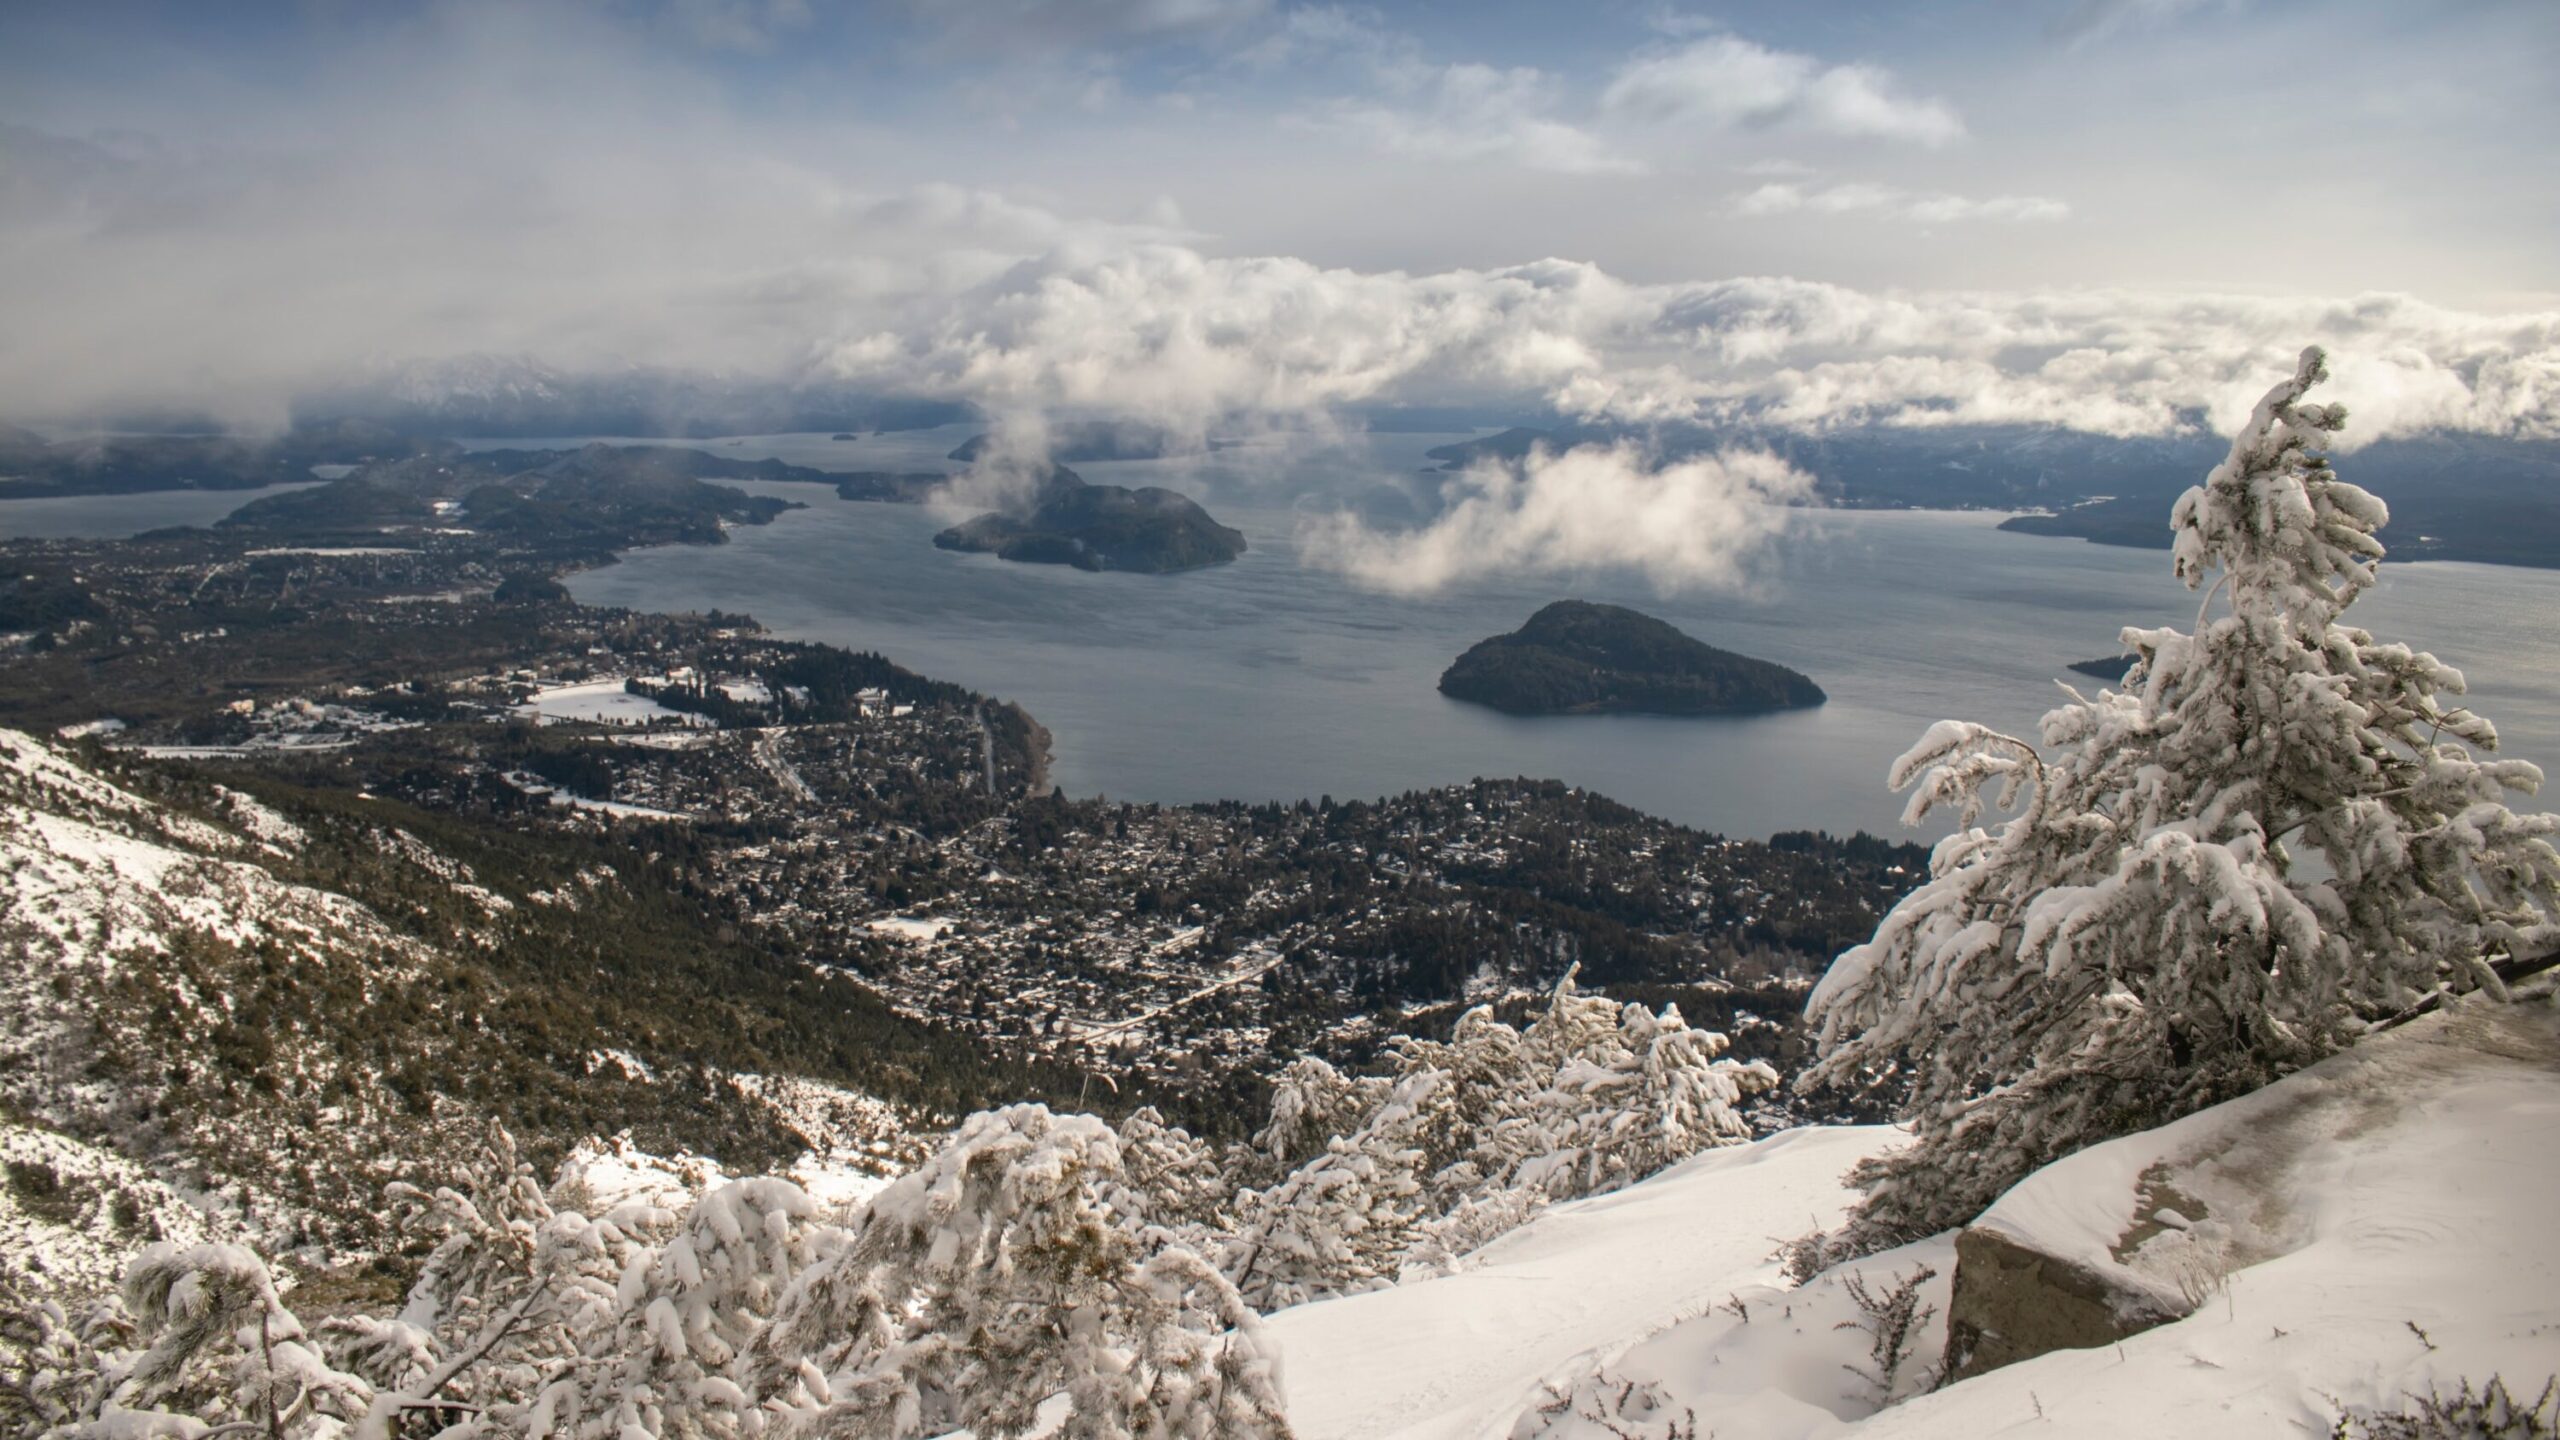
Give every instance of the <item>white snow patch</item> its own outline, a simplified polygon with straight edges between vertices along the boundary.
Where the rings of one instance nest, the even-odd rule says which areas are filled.
[[[227,818],[252,840],[278,854],[289,854],[300,850],[308,842],[308,836],[300,827],[277,812],[247,795],[223,786],[214,788],[221,798]]]
[[[499,778],[528,795],[547,798],[552,805],[570,807],[620,818],[635,818],[689,821],[695,818],[688,814],[649,807],[581,796],[552,786],[537,776],[524,772],[505,772]]]
[[[410,549],[394,547],[272,547],[247,550],[244,555],[250,557],[285,556],[345,557],[411,555],[418,552]]]
[[[874,932],[912,943],[931,943],[952,927],[954,922],[944,917],[917,917],[890,916],[873,918],[866,923],[866,927]]]
[[[710,726],[707,718],[666,708],[650,698],[628,692],[621,676],[539,689],[528,701],[512,708],[515,714],[529,715],[546,724],[579,721],[611,725],[649,725]]]
[[[616,1048],[591,1050],[587,1058],[587,1073],[591,1075],[609,1066],[618,1070],[625,1078],[644,1083],[653,1082],[656,1078],[653,1069],[629,1050]]]
[[[85,1299],[111,1292],[138,1243],[161,1237],[184,1246],[215,1237],[212,1223],[181,1196],[126,1158],[66,1135],[0,1117],[0,1218],[0,1293],[41,1294],[60,1300]]]

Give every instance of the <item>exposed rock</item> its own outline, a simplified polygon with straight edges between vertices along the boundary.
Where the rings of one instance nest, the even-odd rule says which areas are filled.
[[[2519,1115],[2546,1113],[2560,1098],[2560,1002],[2548,980],[2537,979],[2508,1004],[2477,994],[2366,1041],[2259,1090],[2165,1125],[2079,1151],[2023,1180],[1958,1236],[1943,1373],[1957,1381],[2056,1350],[2104,1346],[2210,1307],[2241,1272],[2279,1258],[2406,1233],[2406,1247],[2421,1247],[2432,1202],[2387,1199],[2372,1155],[2443,1127],[2438,1111],[2455,1106]],[[2431,1185],[2459,1189],[2459,1172],[2430,1172]],[[2483,1156],[2446,1156],[2452,1164],[2482,1163]]]
[[[2058,1349],[2099,1348],[2179,1317],[2182,1312],[2164,1308],[2153,1294],[2123,1284],[2093,1268],[2033,1249],[1993,1229],[1976,1227],[1958,1234],[1957,1267],[1949,1308],[1948,1339],[1942,1370],[1952,1380],[1959,1380]]]

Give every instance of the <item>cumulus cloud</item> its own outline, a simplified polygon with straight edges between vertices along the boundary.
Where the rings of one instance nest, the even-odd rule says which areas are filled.
[[[1753,218],[1808,212],[1820,215],[1868,214],[1925,224],[1971,221],[2052,222],[2069,218],[2070,207],[2061,200],[2038,196],[1997,196],[1977,198],[1945,193],[1918,193],[1879,183],[1850,181],[1817,186],[1775,180],[1733,197],[1734,213]]]
[[[1809,429],[1838,424],[2048,424],[2115,436],[2177,433],[2201,415],[2228,429],[2306,342],[2332,348],[2335,397],[2351,406],[2353,443],[2434,427],[2560,438],[2560,313],[2487,317],[2386,294],[2342,300],[2117,292],[1883,294],[1772,277],[1639,286],[1566,260],[1416,275],[1329,269],[1286,257],[1215,258],[1181,245],[1148,244],[1096,260],[1035,260],[991,283],[820,346],[820,364],[842,379],[970,400],[1001,410],[1115,410],[1198,431],[1229,415],[1307,412],[1374,400],[1535,402],[1587,420],[1758,424]]]
[[[1646,168],[1635,159],[1617,153],[1594,134],[1556,117],[1553,81],[1534,68],[1459,63],[1438,67],[1405,87],[1418,92],[1405,103],[1342,100],[1311,115],[1310,124],[1358,138],[1388,153],[1429,160],[1457,161],[1500,160],[1528,168],[1570,174],[1639,174]]]
[[[197,96],[171,97],[158,139],[0,124],[0,403],[14,420],[75,420],[113,409],[202,409],[238,423],[280,422],[292,397],[380,361],[525,354],[568,372],[664,367],[786,382],[822,379],[1030,414],[1116,414],[1202,432],[1255,414],[1297,421],[1366,403],[1539,405],[1594,420],[1782,425],[2048,423],[2113,434],[2161,434],[2205,414],[2228,426],[2306,342],[2329,344],[2357,439],[2429,427],[2560,435],[2560,314],[2483,315],[2386,295],[2330,300],[2101,289],[2020,293],[1862,290],[1772,277],[1638,283],[1578,260],[1406,270],[1328,266],[1190,232],[1149,171],[1112,188],[1119,211],[1098,216],[1053,193],[895,178],[900,132],[776,130],[701,85],[697,51],[673,61],[595,8],[452,5],[426,9],[310,78],[311,93],[235,105],[219,129],[189,133]],[[1563,103],[1519,72],[1419,69],[1402,108],[1542,116]],[[1950,197],[1849,191],[1816,175],[1755,176],[1847,214],[1913,214]],[[1967,218],[1993,218],[1995,201],[1963,200]]]
[[[1767,453],[1744,451],[1657,464],[1632,444],[1578,446],[1560,453],[1538,448],[1517,465],[1485,460],[1453,478],[1438,518],[1415,530],[1382,533],[1347,512],[1312,520],[1301,529],[1301,552],[1308,562],[1340,571],[1362,585],[1395,593],[1426,593],[1478,576],[1627,569],[1642,575],[1659,591],[1736,588],[1747,581],[1753,560],[1785,529],[1793,512],[1787,506],[1812,494],[1812,477]]]
[[[1907,95],[1887,71],[1865,64],[1826,65],[1810,55],[1772,49],[1731,35],[1714,35],[1641,56],[1620,67],[1602,95],[1605,111],[1653,121],[1675,121],[1733,128],[1788,128],[1844,137],[1885,139],[1938,147],[1964,136],[1964,124],[1953,107],[1941,99]]]

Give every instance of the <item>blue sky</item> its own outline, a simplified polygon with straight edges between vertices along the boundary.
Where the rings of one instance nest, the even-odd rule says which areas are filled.
[[[616,0],[392,5],[306,2],[0,8],[0,302],[35,322],[0,340],[0,388],[22,409],[71,412],[122,390],[252,412],[343,366],[480,353],[827,374],[1046,407],[1107,404],[1096,370],[1131,369],[1136,402],[1218,409],[1497,390],[1634,415],[1779,399],[1813,417],[1983,393],[1991,413],[2062,418],[2079,383],[2120,429],[2224,398],[2298,334],[2399,357],[2373,397],[2411,423],[2535,424],[2560,287],[2560,6],[2548,0],[2073,0],[1952,3],[1307,5],[1281,0],[951,0],[844,6],[817,0]],[[1253,338],[1191,334],[1223,381],[1185,393],[1145,327],[1161,309],[1252,318]],[[1409,338],[1343,376],[1287,347]],[[1121,335],[1063,354],[1061,325],[1100,295]],[[2505,358],[2514,374],[2489,398],[2476,377]]]

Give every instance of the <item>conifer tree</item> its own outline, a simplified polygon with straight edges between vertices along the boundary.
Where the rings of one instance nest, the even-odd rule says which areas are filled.
[[[912,1440],[964,1427],[989,1440],[1031,1432],[1045,1401],[1065,1397],[1058,1434],[1090,1440],[1268,1440],[1289,1435],[1273,1359],[1253,1314],[1222,1275],[1171,1237],[1110,1205],[1127,1186],[1116,1135],[1099,1120],[1024,1104],[972,1116],[938,1155],[876,1196],[850,1244],[797,1279],[743,1369],[782,1434],[853,1440]]]
[[[2560,901],[2560,817],[2514,814],[2504,799],[2539,787],[2536,766],[2486,758],[2498,742],[2489,721],[2447,701],[2465,689],[2453,667],[2340,621],[2376,577],[2385,505],[2334,474],[2323,452],[2344,411],[2304,400],[2327,370],[2315,348],[2257,406],[2223,462],[2173,508],[2175,574],[2205,596],[2195,632],[2127,628],[2122,640],[2138,660],[2118,688],[2071,699],[2042,718],[2042,747],[1967,722],[1941,721],[1892,767],[1892,784],[1915,787],[1906,820],[1953,808],[1963,828],[1936,846],[1929,878],[1834,964],[1809,1001],[1820,1058],[1799,1080],[1805,1088],[1906,1078],[1917,1145],[1856,1172],[1868,1195],[1845,1240],[1874,1249],[1965,1222],[2024,1174],[2070,1150],[2200,1108],[2337,1050],[2372,1024],[2447,992],[2501,989],[2494,966],[2549,942]],[[1975,825],[1987,804],[2017,813],[1988,830]]]

